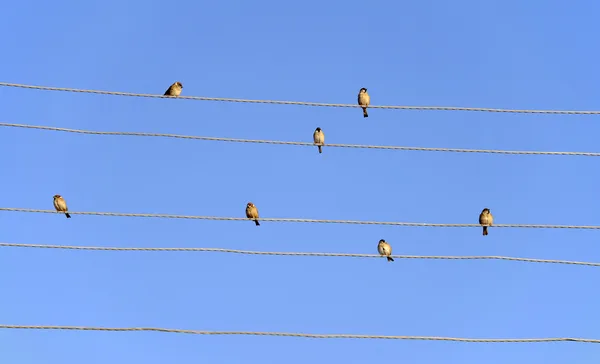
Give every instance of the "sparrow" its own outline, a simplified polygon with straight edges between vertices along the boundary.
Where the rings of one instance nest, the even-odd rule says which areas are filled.
[[[325,140],[325,136],[323,132],[320,127],[317,127],[313,135],[313,139],[315,144],[319,145],[318,146],[319,153],[322,153],[322,145],[324,144]]]
[[[254,219],[256,226],[260,226],[260,224],[258,220],[259,216],[258,211],[256,207],[252,202],[248,202],[246,209],[246,214],[247,218],[252,219]]]
[[[61,212],[65,212],[65,214],[67,218],[71,218],[70,214],[68,212],[67,213],[68,209],[66,202],[61,195],[54,195],[53,198],[54,199],[53,203],[56,210],[56,211]]]
[[[390,257],[392,253],[392,248],[390,244],[388,243],[383,239],[381,239],[378,244],[378,251],[380,255],[388,257],[387,258],[387,262],[392,261],[393,263],[394,259]]]
[[[484,208],[481,213],[479,217],[479,222],[483,227],[483,234],[484,236],[488,235],[488,226],[492,226],[493,224],[493,216],[490,211],[489,208]]]
[[[370,103],[370,97],[368,93],[366,88],[361,88],[358,95],[358,104],[362,107],[363,111],[363,115],[365,119],[366,118],[368,117],[367,109],[367,105],[368,107]]]
[[[164,95],[169,96],[180,96],[183,87],[182,84],[179,82],[175,82],[170,86],[164,94]]]

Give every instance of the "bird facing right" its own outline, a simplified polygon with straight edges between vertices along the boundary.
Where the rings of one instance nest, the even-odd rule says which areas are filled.
[[[245,212],[246,212],[246,217],[250,219],[254,219],[254,221],[256,226],[260,226],[260,224],[258,220],[259,216],[258,211],[256,207],[252,202],[248,202],[247,205]]]
[[[61,195],[54,195],[53,198],[53,203],[56,210],[56,211],[60,212],[64,212],[67,218],[71,218],[70,214],[68,212],[67,213],[68,209],[66,202]]]
[[[166,96],[180,96],[183,87],[181,83],[179,82],[175,82],[168,88],[164,94]]]
[[[394,260],[391,256],[392,252],[392,248],[390,244],[388,243],[383,239],[381,239],[378,244],[378,251],[381,256],[385,256],[387,257],[387,261],[394,261]]]
[[[368,107],[370,103],[370,97],[368,93],[366,88],[361,88],[358,95],[358,104],[362,107],[363,111],[363,117],[366,118],[368,117],[367,109],[367,105]]]
[[[313,135],[314,144],[317,144],[318,146],[319,153],[322,153],[322,145],[324,145],[325,139],[324,133],[323,132],[320,127],[317,127]]]
[[[493,224],[493,216],[489,208],[484,208],[481,213],[479,217],[479,222],[483,227],[483,234],[484,236],[488,235],[488,226],[492,226]]]

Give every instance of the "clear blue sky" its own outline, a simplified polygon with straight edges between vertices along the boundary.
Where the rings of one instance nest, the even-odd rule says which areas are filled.
[[[594,2],[534,1],[231,1],[106,1],[14,1],[3,4],[1,81],[32,84],[161,94],[176,79],[184,84],[184,95],[354,103],[359,89],[367,86],[374,105],[427,105],[600,110],[597,39],[600,4]],[[446,336],[482,338],[577,337],[598,338],[599,268],[486,261],[441,261],[247,256],[213,253],[88,252],[3,248],[0,254],[1,289],[0,323],[29,325],[150,326],[191,329]],[[124,137],[109,137],[2,128],[0,134],[3,197],[0,206],[51,209],[53,194],[63,194],[71,210],[241,216],[248,201],[256,203],[262,216],[454,223],[475,223],[482,208],[490,207],[498,223],[597,224],[598,159],[582,157],[504,156],[325,148],[320,156],[315,148]],[[375,110],[365,120],[360,110],[135,98],[0,88],[1,121],[109,131],[140,131],[212,136],[309,141],[317,125],[325,131],[327,142],[440,147],[574,151],[598,151],[599,117]],[[375,253],[379,238],[389,240],[396,254],[433,255],[502,255],[600,262],[597,231],[493,229],[483,238],[480,228],[458,229],[266,223],[146,219],[50,214],[0,213],[2,242],[133,247],[221,247],[253,250]],[[597,363],[600,346],[574,343],[522,344],[477,344],[407,341],[337,340],[161,334],[0,330],[0,363],[63,363],[304,363]]]

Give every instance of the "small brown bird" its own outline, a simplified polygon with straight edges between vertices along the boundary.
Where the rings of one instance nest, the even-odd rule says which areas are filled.
[[[323,132],[320,127],[317,127],[313,135],[313,137],[314,143],[318,145],[319,154],[320,153],[322,153],[322,145],[324,145],[325,140],[325,136]]]
[[[258,220],[259,216],[258,211],[256,207],[252,202],[248,202],[246,209],[246,214],[247,218],[252,219],[254,219],[256,226],[260,226],[260,224]]]
[[[381,239],[378,244],[378,251],[380,255],[385,256],[387,257],[387,261],[394,261],[394,260],[391,256],[392,252],[392,248],[390,244],[388,243],[383,239]]]
[[[361,88],[358,95],[358,104],[362,107],[363,111],[363,117],[366,118],[368,117],[367,109],[367,105],[368,107],[370,103],[370,97],[368,93],[366,88]]]
[[[56,210],[56,211],[61,212],[65,212],[65,214],[67,218],[71,218],[70,214],[68,212],[67,213],[68,209],[66,202],[61,195],[54,195],[53,198],[54,199],[53,203]]]
[[[492,226],[493,224],[493,216],[489,208],[484,208],[481,213],[479,217],[479,222],[483,227],[483,234],[484,236],[488,235],[488,226]]]
[[[181,83],[179,82],[175,82],[170,86],[164,94],[164,95],[169,96],[176,96],[174,97],[180,96],[183,87]]]

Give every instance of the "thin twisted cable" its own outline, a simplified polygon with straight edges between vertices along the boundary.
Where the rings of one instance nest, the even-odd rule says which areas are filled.
[[[408,336],[386,335],[368,335],[346,334],[316,334],[276,332],[238,331],[208,331],[177,329],[173,329],[150,327],[98,327],[76,326],[17,325],[0,325],[0,329],[19,329],[42,330],[65,330],[88,331],[128,332],[135,331],[144,331],[185,334],[204,335],[242,335],[265,336],[295,337],[321,339],[377,339],[410,340],[449,341],[459,342],[482,343],[528,343],[551,342],[563,342],[600,343],[600,339],[574,338],[567,337],[543,338],[508,339],[470,338],[445,337],[429,336]]]
[[[124,96],[154,98],[170,98],[191,100],[210,101],[245,103],[257,103],[325,107],[335,107],[356,108],[361,107],[357,104],[343,104],[274,100],[239,99],[231,98],[223,98],[192,96],[180,96],[176,97],[159,94],[149,94],[109,91],[66,88],[0,82],[0,86],[53,91],[59,91]],[[392,109],[415,110],[457,111],[495,112],[502,113],[521,113],[544,114],[565,114],[596,115],[600,114],[600,111],[555,110],[515,109],[481,108],[477,107],[460,107],[430,106],[370,105],[369,108],[374,109]]]
[[[312,219],[290,218],[258,218],[262,222],[281,222],[314,223],[347,224],[370,225],[384,225],[399,226],[422,227],[476,227],[481,228],[481,224],[463,224],[439,223],[390,222],[378,221],[342,220]],[[191,219],[204,220],[227,221],[249,221],[254,220],[243,217],[229,217],[209,216],[187,215],[158,214],[140,213],[93,212],[84,212],[68,211],[70,215],[91,215],[102,216],[125,217],[163,218],[178,219]],[[564,229],[600,229],[600,226],[570,225],[552,225],[530,224],[494,224],[492,228],[541,228]],[[0,211],[16,212],[37,213],[65,214],[64,213],[51,210],[1,207]]]
[[[5,123],[1,122],[0,127],[11,127],[64,132],[94,135],[125,136],[160,137],[212,141],[266,144],[287,145],[306,146],[315,147],[315,143],[305,142],[299,142],[268,140],[243,139],[235,138],[213,137],[196,136],[160,133],[134,132],[117,132],[95,131],[54,127],[11,123]],[[527,155],[554,155],[577,156],[600,157],[600,153],[594,152],[565,152],[543,151],[520,151],[498,150],[474,149],[450,148],[411,147],[399,146],[361,145],[353,144],[325,144],[324,146],[329,147],[372,149],[412,151],[447,152],[477,153],[500,154]]]
[[[155,252],[209,252],[228,253],[248,255],[292,256],[317,257],[340,257],[363,258],[383,258],[379,254],[335,253],[307,252],[284,252],[254,251],[231,249],[219,248],[171,247],[167,248],[159,247],[110,247],[88,246],[53,245],[43,244],[6,243],[0,243],[0,247],[34,248],[72,250],[101,251],[132,251]],[[513,261],[533,263],[544,263],[587,266],[600,267],[600,263],[560,260],[554,260],[500,256],[424,256],[402,255],[393,255],[390,257],[398,259],[418,259],[441,260],[494,260]]]

